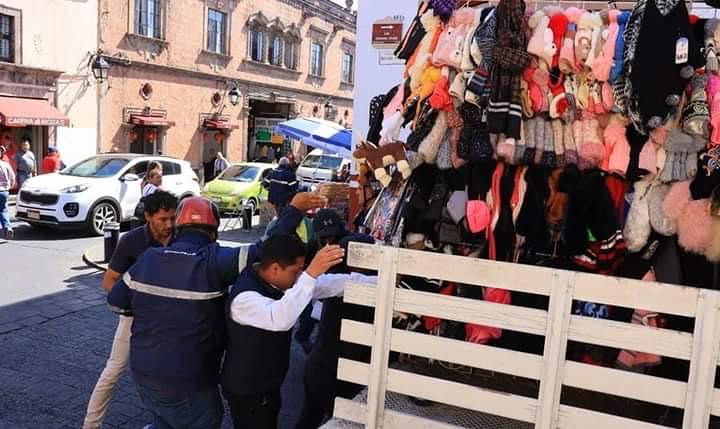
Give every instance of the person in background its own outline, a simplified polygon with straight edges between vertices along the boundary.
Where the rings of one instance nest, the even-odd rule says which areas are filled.
[[[174,232],[174,223],[177,205],[177,199],[169,193],[163,191],[159,191],[146,198],[144,206],[144,216],[147,225],[132,230],[122,236],[113,254],[103,279],[102,286],[106,292],[110,292],[113,286],[148,248],[167,246],[171,240]],[[89,401],[84,422],[82,429],[96,429],[100,428],[107,413],[114,389],[128,364],[129,356],[129,345],[133,320],[131,316],[120,315],[109,358],[96,384]]]
[[[162,165],[157,161],[150,161],[147,166],[147,171],[140,182],[141,190],[141,198],[136,206],[131,224],[131,228],[137,228],[145,224],[144,207],[144,203],[145,197],[161,189],[162,179]]]
[[[155,168],[157,169],[150,170],[147,176],[147,182],[143,188],[142,193],[142,197],[145,198],[161,189],[162,182],[162,178],[163,178],[161,169]]]
[[[216,150],[213,148],[209,148],[208,152],[211,159],[203,164],[204,180],[205,183],[209,183],[211,181],[215,178],[215,162],[217,159]]]
[[[281,405],[280,388],[287,373],[290,357],[291,331],[302,311],[313,298],[322,298],[342,295],[346,280],[373,282],[365,279],[346,275],[323,275],[332,267],[343,261],[344,251],[338,246],[328,246],[321,248],[306,269],[305,246],[295,235],[274,235],[264,242],[259,264],[248,265],[232,287],[226,310],[226,323],[228,334],[228,342],[222,372],[222,388],[231,412],[235,429],[273,429],[277,427],[277,420]]]
[[[277,214],[279,215],[289,200],[298,190],[298,184],[295,173],[290,167],[288,158],[282,157],[279,164],[265,179],[263,184],[268,190],[268,200],[275,208]]]
[[[214,177],[216,177],[221,173],[227,168],[228,168],[230,164],[228,160],[225,158],[221,152],[217,152],[217,157],[214,163]]]
[[[18,189],[22,188],[25,181],[29,178],[37,174],[37,163],[35,155],[30,149],[31,142],[29,138],[23,138],[20,148],[22,149],[16,154],[17,170],[17,175]]]
[[[44,174],[53,173],[62,170],[62,162],[59,154],[56,148],[51,145],[48,149],[48,154],[43,158],[42,163],[41,173]]]
[[[296,171],[298,167],[298,162],[297,164],[296,158],[293,152],[290,152],[287,154],[287,158],[289,163],[290,168],[294,171]]]
[[[4,146],[0,145],[0,226],[4,231],[5,239],[12,239],[14,235],[10,220],[7,206],[9,198],[9,193],[13,188],[15,184],[15,174],[9,163],[4,160],[6,150]]]

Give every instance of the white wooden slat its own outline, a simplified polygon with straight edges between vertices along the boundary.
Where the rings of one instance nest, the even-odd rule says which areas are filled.
[[[597,319],[579,316],[571,316],[569,332],[569,339],[573,341],[650,353],[681,359],[689,360],[692,343],[692,335],[688,333],[664,329],[653,328],[608,320]]]
[[[684,414],[683,429],[708,428],[713,399],[713,390],[720,347],[720,294],[704,289],[699,291],[698,303],[693,336],[694,340],[690,365],[690,371],[687,386],[687,397]]]
[[[544,335],[547,321],[547,312],[541,310],[501,304],[466,298],[455,297],[432,293],[398,289],[396,293],[395,304],[395,311],[437,317],[443,319],[496,327],[538,335]]]
[[[376,301],[377,287],[372,287],[367,284],[357,282],[345,281],[344,302],[370,307],[375,307]]]
[[[557,425],[559,407],[563,381],[563,374],[567,344],[568,332],[573,300],[573,288],[574,274],[567,271],[555,270],[553,274],[550,299],[548,310],[549,318],[546,329],[542,373],[538,398],[539,404],[535,422],[535,429],[555,429]]]
[[[519,352],[447,338],[397,329],[393,329],[391,339],[391,350],[436,360],[445,361],[537,380],[540,378],[541,356],[527,353]],[[370,345],[372,329],[372,325],[349,320],[342,320],[341,340],[363,345]]]
[[[711,414],[716,416],[720,416],[720,389],[714,389],[713,392],[712,406],[711,410]]]
[[[388,375],[388,390],[410,396],[418,397],[445,404],[527,422],[534,422],[537,404],[536,399],[489,390],[473,386],[398,370],[390,369]]]
[[[558,429],[598,428],[627,429],[668,429],[668,427],[644,422],[584,409],[565,405],[560,406]]]
[[[698,294],[697,288],[627,279],[584,273],[576,273],[575,299],[585,301],[634,308],[638,308],[665,313],[690,317],[695,317]]]
[[[479,286],[492,286],[498,288],[529,293],[547,295],[549,294],[553,270],[526,265],[506,263],[474,258],[433,253],[404,249],[400,249],[399,273],[444,280]],[[512,275],[508,275],[511,271]]]
[[[362,243],[350,242],[348,248],[347,262],[350,267],[363,268],[363,269],[378,270],[381,262],[381,256],[384,248],[384,246]]]
[[[370,376],[370,368],[368,364],[343,358],[339,358],[338,363],[338,370],[337,375],[338,379],[353,383],[367,386],[369,384]]]
[[[685,401],[686,383],[627,371],[590,365],[571,361],[566,361],[563,384],[569,386],[658,404],[683,409]]]
[[[384,419],[386,386],[387,382],[393,310],[395,299],[397,275],[398,249],[390,247],[383,247],[381,261],[383,269],[379,271],[377,290],[377,302],[374,315],[374,333],[371,353],[370,372],[371,376],[368,386],[368,427],[382,429]]]
[[[391,429],[405,429],[409,428],[416,429],[462,429],[462,427],[444,423],[391,410],[385,410],[385,416],[384,427]],[[334,416],[360,424],[366,424],[366,404],[339,397],[335,399],[335,411]]]

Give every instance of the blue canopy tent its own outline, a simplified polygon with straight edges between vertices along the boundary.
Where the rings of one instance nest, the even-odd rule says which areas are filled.
[[[340,155],[345,158],[351,159],[352,132],[333,122],[323,120],[315,118],[308,118],[304,117],[290,120],[281,123],[277,125],[277,132],[291,139],[301,140],[305,145]]]

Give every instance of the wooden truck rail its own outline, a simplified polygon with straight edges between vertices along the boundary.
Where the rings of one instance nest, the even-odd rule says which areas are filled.
[[[389,391],[534,424],[536,428],[611,428],[636,429],[665,428],[660,425],[562,404],[560,398],[562,385],[683,409],[683,429],[706,429],[711,415],[720,416],[720,389],[713,388],[720,347],[720,292],[716,291],[440,254],[354,243],[349,247],[349,266],[379,271],[378,286],[348,283],[344,301],[376,308],[373,325],[343,319],[341,337],[344,341],[370,346],[372,350],[370,364],[344,359],[339,362],[337,378],[368,386],[368,403],[363,403],[337,398],[334,416],[375,428],[456,428],[445,423],[386,409],[385,394]],[[456,321],[497,327],[544,337],[544,354],[537,355],[392,328],[393,312],[418,314]],[[391,351],[539,380],[539,395],[535,398],[494,391],[439,378],[388,368],[388,358]],[[565,360],[568,341],[657,354],[690,362],[689,379],[685,382]],[[397,275],[410,275],[549,296],[548,311],[396,288]],[[572,315],[573,299],[694,318],[694,329],[692,333]]]

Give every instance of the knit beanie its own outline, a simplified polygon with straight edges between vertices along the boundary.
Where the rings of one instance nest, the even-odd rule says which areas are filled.
[[[418,153],[419,155],[425,163],[431,164],[435,163],[438,151],[448,129],[447,122],[447,112],[443,110],[444,111],[440,111],[430,132],[420,144],[418,148]]]
[[[562,121],[558,119],[552,121],[552,125],[554,141],[554,145],[556,162],[556,167],[563,167],[566,161],[565,156],[564,129]]]
[[[553,43],[553,33],[549,26],[550,18],[542,11],[538,11],[529,19],[532,21],[536,21],[536,25],[528,42],[527,48],[527,52],[534,55],[544,62],[549,68],[552,64],[553,58],[557,50]]]
[[[614,60],[610,75],[610,81],[615,82],[622,74],[624,65],[623,61],[625,46],[625,31],[631,12],[625,11],[620,14],[617,18],[618,28],[618,35],[615,42],[614,56]]]
[[[525,138],[525,149],[520,164],[529,165],[533,164],[537,144],[536,140],[537,136],[537,129],[538,125],[541,120],[538,117],[526,119],[523,123],[523,130]]]
[[[581,168],[584,169],[595,168],[600,166],[605,156],[605,150],[598,133],[598,121],[595,119],[582,120],[581,134],[583,137],[583,142],[578,147]]]
[[[709,130],[710,114],[707,99],[706,88],[708,80],[707,76],[695,75],[690,82],[691,92],[689,100],[683,109],[682,118],[683,131],[691,135],[705,138],[709,136]]]
[[[569,21],[565,14],[561,13],[557,13],[550,18],[549,27],[552,31],[553,35],[553,40],[555,47],[555,53],[552,59],[551,68],[559,68],[559,60],[562,48],[561,48],[564,44],[564,39],[568,26]]]
[[[515,149],[513,157],[511,164],[516,165],[521,165],[525,150],[526,150],[526,143],[525,128],[521,123],[520,139],[516,140],[514,149]]]
[[[716,145],[720,144],[720,76],[712,73],[709,76],[708,82],[706,90],[708,98],[708,102],[710,113],[711,130],[710,140],[711,144]]]
[[[720,186],[720,146],[713,146],[705,152],[700,155],[698,162],[698,169],[694,179],[691,181],[690,188],[692,199],[699,199],[710,198],[714,189]]]
[[[573,125],[570,123],[563,123],[563,142],[565,153],[565,165],[573,164],[577,166],[578,160],[578,154],[576,145],[575,140],[573,134]]]
[[[543,152],[541,162],[544,167],[550,168],[554,168],[557,164],[556,154],[555,149],[555,134],[553,126],[551,121],[544,121],[545,135]]]
[[[604,131],[604,139],[606,150],[610,149],[610,153],[606,153],[607,165],[606,171],[625,177],[627,172],[630,160],[630,147],[626,137],[626,128],[622,122],[612,122]]]
[[[634,196],[623,232],[623,236],[629,251],[634,253],[639,251],[645,246],[652,231],[650,222],[648,200],[648,193],[650,185],[650,181],[639,181],[634,184]]]
[[[462,101],[467,95],[466,90],[466,82],[465,73],[457,73],[452,83],[449,88],[449,92],[451,96],[458,100]]]
[[[538,123],[536,130],[536,146],[535,157],[532,164],[539,165],[542,163],[545,148],[549,143],[550,136],[552,135],[552,128],[547,126],[549,124],[547,120],[541,119]]]
[[[687,180],[693,177],[697,169],[697,165],[698,153],[705,147],[705,142],[702,138],[694,137],[686,133],[679,129],[673,129],[669,134],[665,144],[666,160],[660,178],[663,182],[682,181]]]
[[[720,69],[720,65],[718,61],[715,39],[715,32],[718,27],[718,19],[709,19],[705,24],[704,28],[705,32],[705,37],[704,41],[706,61],[706,71],[717,74]]]
[[[439,17],[443,23],[447,23],[450,19],[452,15],[456,5],[454,0],[430,0],[430,7],[434,10],[434,15]]]

